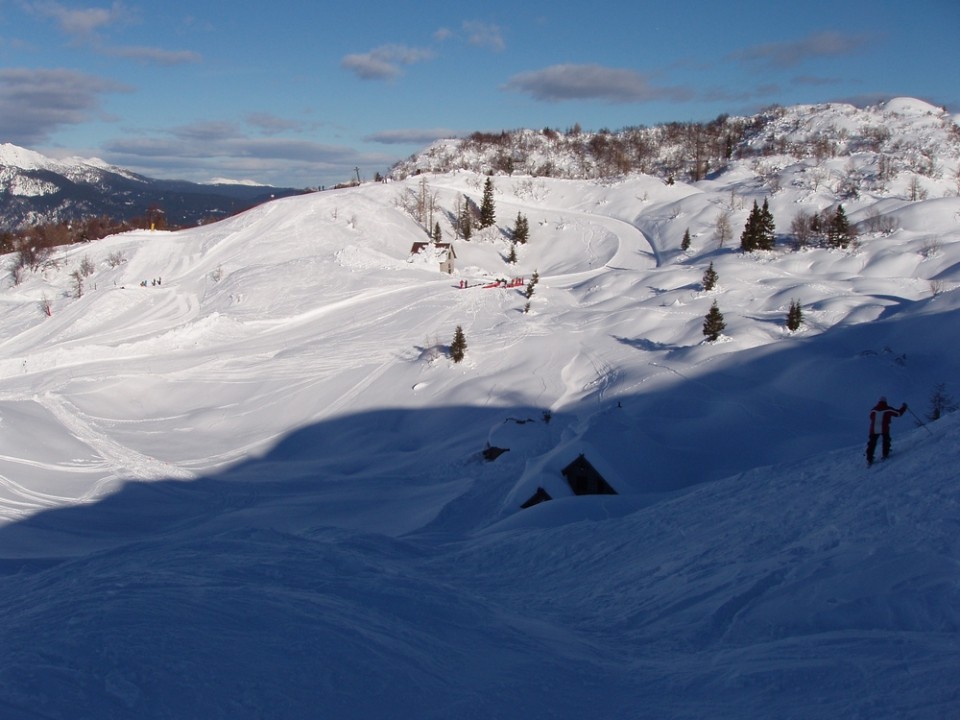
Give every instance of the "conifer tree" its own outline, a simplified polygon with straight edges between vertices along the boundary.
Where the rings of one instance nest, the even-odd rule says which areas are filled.
[[[828,243],[831,247],[840,248],[846,248],[851,240],[851,231],[849,223],[842,205],[838,205],[837,209],[827,223],[826,234]]]
[[[459,216],[457,220],[460,234],[465,241],[469,241],[472,235],[472,224],[471,201],[464,196]]]
[[[803,316],[801,306],[799,300],[792,300],[788,311],[786,323],[788,330],[795,331],[799,329],[803,321]]]
[[[527,218],[518,212],[514,228],[512,232],[512,238],[515,243],[525,244],[529,238],[529,227]]]
[[[758,250],[773,250],[775,243],[775,226],[773,217],[770,211],[767,199],[765,198],[758,216],[758,225],[756,241]]]
[[[495,225],[495,212],[493,195],[494,191],[492,179],[487,177],[484,187],[482,201],[480,211],[480,219],[477,227],[482,229]]]
[[[711,262],[702,277],[702,286],[705,291],[710,291],[714,289],[718,280],[718,275],[713,267],[713,263]]]
[[[517,260],[516,247],[516,243],[511,242],[510,246],[510,250],[507,259],[507,263],[512,264],[516,264]]]
[[[757,249],[757,239],[759,231],[760,215],[760,210],[755,200],[753,206],[747,220],[743,231],[741,235],[741,250],[744,252],[751,252]]]
[[[774,231],[775,227],[772,214],[769,209],[767,199],[760,208],[755,200],[741,237],[741,251],[750,252],[756,250],[770,250],[774,249],[775,236]]]
[[[680,247],[681,251],[686,251],[690,248],[691,240],[689,230],[687,227],[683,236]]]
[[[702,332],[708,342],[715,342],[726,327],[722,314],[719,309],[716,301],[714,301],[709,311],[704,320]]]
[[[467,346],[464,333],[461,326],[459,324],[456,328],[454,338],[450,348],[450,355],[455,364],[463,360]]]
[[[529,299],[533,295],[535,287],[539,280],[539,274],[535,270],[527,285],[525,291],[526,297]]]
[[[435,244],[439,244],[442,238],[442,234],[439,222],[436,222],[433,231],[432,235],[432,239]]]

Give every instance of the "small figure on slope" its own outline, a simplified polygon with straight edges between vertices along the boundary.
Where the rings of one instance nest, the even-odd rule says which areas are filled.
[[[899,409],[889,406],[886,397],[881,397],[876,405],[870,412],[870,420],[869,437],[866,450],[867,466],[873,465],[876,447],[878,440],[882,435],[882,458],[885,459],[890,455],[891,445],[890,425],[892,418],[901,416],[906,413],[908,406],[904,402]]]

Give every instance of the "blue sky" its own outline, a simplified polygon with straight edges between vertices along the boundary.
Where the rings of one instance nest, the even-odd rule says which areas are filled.
[[[388,4],[275,2],[226,4],[209,0],[74,2],[50,0],[0,0],[0,140],[54,155],[94,156],[151,176],[206,181],[219,177],[298,187],[329,185],[352,178],[355,167],[366,180],[439,137],[522,127],[596,130],[751,113],[767,105],[845,101],[864,104],[895,96],[914,96],[960,113],[960,4],[953,0],[928,0],[890,4],[855,0],[777,5],[768,2],[593,2],[573,7],[555,2],[395,2]]]

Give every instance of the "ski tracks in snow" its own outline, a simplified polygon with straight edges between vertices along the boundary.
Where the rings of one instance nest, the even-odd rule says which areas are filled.
[[[83,418],[79,410],[67,401],[50,393],[38,397],[37,401],[53,414],[59,422],[79,440],[96,452],[114,472],[102,479],[83,496],[83,500],[89,500],[97,496],[100,487],[115,479],[159,480],[170,479],[195,479],[195,474],[177,466],[143,454],[117,442],[98,430]]]

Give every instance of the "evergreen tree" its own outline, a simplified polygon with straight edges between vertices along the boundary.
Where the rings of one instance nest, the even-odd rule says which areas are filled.
[[[827,223],[826,231],[826,235],[828,243],[831,247],[840,248],[847,248],[852,236],[850,225],[842,205],[838,205],[837,209]]]
[[[756,250],[770,250],[774,249],[775,236],[774,231],[775,227],[772,214],[769,209],[768,203],[765,198],[762,208],[758,206],[755,200],[741,237],[741,251],[750,252]]]
[[[797,331],[803,322],[803,316],[801,306],[799,300],[792,300],[788,311],[786,323],[787,328],[791,331]]]
[[[718,275],[713,267],[713,263],[711,262],[702,277],[702,286],[705,291],[710,291],[714,289],[718,280]]]
[[[458,240],[460,237],[468,241],[473,233],[473,202],[465,195],[461,195],[457,200],[456,211],[457,215],[454,219],[454,224]]]
[[[775,243],[775,227],[774,220],[769,208],[767,199],[765,198],[758,215],[757,242],[757,249],[764,250],[773,250]]]
[[[442,236],[441,230],[439,222],[436,222],[433,231],[432,235],[432,239],[435,244],[439,244],[441,242]]]
[[[507,263],[512,264],[516,264],[517,260],[516,247],[516,243],[511,242],[510,246],[510,250],[507,259]]]
[[[515,243],[525,244],[529,238],[529,227],[527,218],[518,212],[518,213],[514,228],[512,232],[512,238]]]
[[[471,207],[472,203],[466,196],[462,196],[462,201],[456,221],[459,234],[463,239],[469,241],[472,235],[472,211]]]
[[[533,295],[535,287],[539,280],[539,275],[537,271],[534,272],[526,287],[525,291],[526,297],[529,299]]]
[[[467,346],[464,333],[461,326],[457,325],[455,332],[455,336],[450,348],[450,355],[455,364],[463,360]]]
[[[751,252],[757,249],[758,245],[757,240],[760,229],[760,210],[755,200],[741,236],[741,250],[744,252]]]
[[[715,300],[704,320],[702,332],[708,342],[715,342],[726,327],[722,314],[719,309]]]
[[[484,187],[482,201],[480,211],[480,218],[478,228],[482,229],[495,225],[495,212],[493,195],[494,191],[492,179],[487,177]]]
[[[690,248],[691,240],[689,230],[687,227],[683,236],[680,247],[681,251],[686,251]]]

